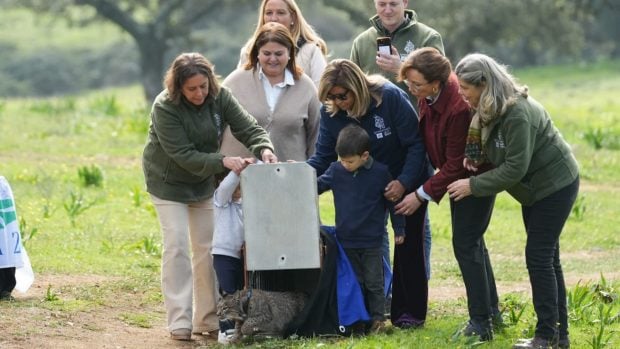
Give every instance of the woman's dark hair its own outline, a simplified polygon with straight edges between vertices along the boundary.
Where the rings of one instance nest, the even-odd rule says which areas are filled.
[[[436,49],[431,47],[424,47],[412,51],[407,57],[401,66],[399,74],[399,80],[403,81],[406,80],[406,74],[410,69],[414,69],[424,76],[427,82],[431,83],[438,80],[442,86],[445,85],[448,80],[452,70],[450,61]]]
[[[292,74],[295,80],[299,79],[302,73],[302,69],[296,65],[296,47],[289,30],[281,24],[276,22],[270,22],[263,25],[257,33],[257,35],[249,52],[248,60],[244,68],[248,70],[257,68],[259,50],[266,44],[270,42],[275,42],[287,48],[289,52],[289,60],[287,64],[287,67]]]
[[[176,57],[165,74],[164,82],[164,86],[168,91],[169,97],[174,104],[179,104],[183,95],[182,88],[186,81],[198,74],[205,76],[208,81],[208,96],[212,98],[218,95],[220,88],[213,66],[202,54],[195,53],[183,53]]]

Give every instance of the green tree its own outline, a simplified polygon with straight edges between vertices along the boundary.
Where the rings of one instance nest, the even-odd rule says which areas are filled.
[[[83,25],[99,20],[107,20],[120,27],[134,39],[140,56],[141,82],[144,89],[146,99],[151,102],[161,90],[162,73],[167,65],[166,55],[174,45],[192,40],[192,26],[198,22],[205,20],[206,15],[216,13],[224,8],[242,5],[252,0],[220,1],[181,0],[59,0],[55,1],[39,0],[16,0],[4,2],[8,5],[26,7],[41,12],[51,13],[65,18],[70,21]],[[95,11],[88,12],[80,9],[85,7]]]

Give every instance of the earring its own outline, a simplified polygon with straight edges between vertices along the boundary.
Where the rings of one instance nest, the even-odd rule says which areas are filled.
[[[295,25],[294,24],[294,22],[291,22],[291,26]]]
[[[432,90],[433,94],[436,94],[438,91],[439,90],[435,87],[434,86]]]

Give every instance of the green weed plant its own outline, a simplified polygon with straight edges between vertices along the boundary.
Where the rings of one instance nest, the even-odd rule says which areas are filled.
[[[104,181],[104,177],[103,170],[98,166],[93,164],[89,166],[83,166],[78,169],[78,175],[81,184],[85,187],[91,186],[98,187],[103,187]]]

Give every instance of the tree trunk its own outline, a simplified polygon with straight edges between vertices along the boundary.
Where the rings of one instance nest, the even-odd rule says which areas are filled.
[[[140,52],[141,68],[141,83],[143,87],[146,100],[148,103],[152,103],[157,95],[163,90],[163,75],[166,67],[165,66],[164,58],[169,46],[162,40],[157,40],[154,38],[148,38],[136,39],[136,41]]]

